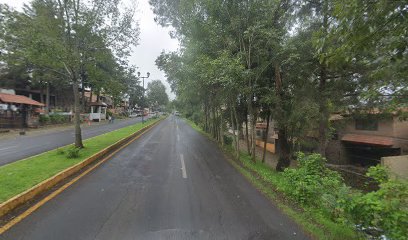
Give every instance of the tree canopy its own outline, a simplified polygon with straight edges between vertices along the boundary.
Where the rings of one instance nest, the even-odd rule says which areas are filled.
[[[161,106],[165,106],[168,104],[169,100],[168,96],[166,92],[166,88],[163,83],[159,80],[154,80],[150,82],[149,82],[147,86],[147,99],[149,103],[149,105],[155,107],[153,108],[157,108]]]
[[[82,147],[82,141],[80,125],[80,99],[79,90],[88,87],[98,92],[102,91],[116,98],[124,96],[127,89],[128,75],[132,73],[127,58],[130,54],[131,47],[138,43],[139,28],[134,15],[134,7],[125,7],[121,1],[113,0],[102,1],[98,0],[87,1],[79,0],[34,0],[25,5],[22,12],[17,11],[4,4],[0,4],[0,16],[2,20],[0,26],[0,47],[1,51],[0,60],[3,64],[5,75],[18,77],[24,79],[23,73],[26,73],[40,83],[46,82],[55,86],[70,85],[72,89],[74,98],[75,126],[76,131],[75,146]],[[13,74],[20,71],[19,75]]]
[[[166,74],[167,79],[177,96],[177,104],[184,113],[198,123],[222,143],[226,124],[238,131],[244,129],[249,152],[255,161],[255,133],[256,123],[259,118],[273,119],[278,137],[277,146],[280,157],[277,169],[282,170],[288,166],[295,150],[303,147],[312,148],[324,155],[328,139],[332,136],[330,114],[334,112],[351,111],[360,108],[378,108],[388,111],[406,106],[408,81],[406,72],[407,40],[407,5],[402,1],[395,1],[391,3],[353,0],[342,1],[338,0],[298,1],[293,0],[225,1],[206,0],[186,1],[150,0],[158,23],[164,26],[170,25],[175,29],[171,36],[179,39],[182,47],[178,52],[163,52],[155,62]],[[233,140],[238,151],[238,137]]]

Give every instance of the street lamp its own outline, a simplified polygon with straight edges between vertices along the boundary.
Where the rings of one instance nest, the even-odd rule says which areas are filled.
[[[145,103],[144,102],[144,94],[145,90],[144,85],[144,80],[145,78],[149,78],[150,74],[151,73],[147,72],[146,76],[139,76],[142,74],[139,72],[137,72],[138,77],[141,78],[142,78],[143,86],[142,100],[142,104],[143,104]],[[143,105],[142,106],[142,124],[144,124],[144,109]]]

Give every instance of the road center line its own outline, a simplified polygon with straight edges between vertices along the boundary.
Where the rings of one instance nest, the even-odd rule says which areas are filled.
[[[183,178],[187,178],[186,168],[185,165],[184,158],[183,154],[180,154],[180,158],[182,167],[181,170],[182,170],[182,174]]]

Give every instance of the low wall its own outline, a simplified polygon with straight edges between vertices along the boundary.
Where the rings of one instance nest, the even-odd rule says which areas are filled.
[[[275,144],[269,143],[266,144],[266,149],[268,152],[275,153]],[[258,140],[256,140],[256,145],[262,148],[264,147],[264,141]]]
[[[381,165],[387,167],[390,171],[392,176],[399,178],[403,178],[408,179],[408,155],[404,155],[402,156],[398,156],[382,157],[381,160]]]

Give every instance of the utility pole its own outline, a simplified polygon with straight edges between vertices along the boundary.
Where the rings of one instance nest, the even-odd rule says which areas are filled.
[[[147,72],[146,76],[139,76],[142,74],[139,72],[137,72],[138,77],[141,78],[142,78],[143,86],[142,84],[143,89],[142,92],[143,90],[142,97],[142,124],[144,124],[144,105],[143,107],[144,101],[145,90],[144,85],[144,80],[145,78],[149,78],[150,74],[151,73]]]

